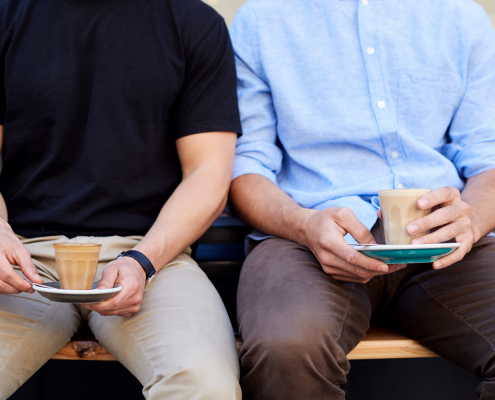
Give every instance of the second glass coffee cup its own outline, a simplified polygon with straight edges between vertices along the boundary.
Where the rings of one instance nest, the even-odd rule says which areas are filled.
[[[423,210],[418,208],[417,203],[420,198],[432,191],[431,189],[417,189],[396,189],[379,191],[380,208],[381,212],[385,241],[387,245],[410,245],[412,240],[418,237],[425,236],[427,232],[412,236],[407,232],[407,226],[411,223],[418,219],[431,214],[431,209]]]

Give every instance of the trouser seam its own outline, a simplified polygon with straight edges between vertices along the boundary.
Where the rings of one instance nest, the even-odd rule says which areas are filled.
[[[427,293],[429,297],[456,318],[469,328],[476,333],[489,345],[492,350],[495,350],[494,346],[477,330],[466,322],[461,318],[449,309],[443,304],[432,296],[429,292],[422,284],[423,283],[416,281],[418,280],[412,279],[417,283],[418,283],[423,290]]]

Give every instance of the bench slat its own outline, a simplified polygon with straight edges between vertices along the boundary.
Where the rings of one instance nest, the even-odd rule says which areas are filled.
[[[91,341],[90,339],[84,340],[78,340],[70,341],[52,357],[52,359],[61,360],[76,360],[99,361],[116,361],[116,358],[107,351],[94,337]]]
[[[415,358],[438,357],[437,355],[415,341],[392,331],[382,328],[371,327],[365,338],[358,345],[347,357],[351,360],[378,359],[409,358]],[[61,360],[113,361],[117,361],[96,339],[85,336],[83,340],[74,340],[70,341],[52,357],[52,359]],[[241,339],[236,339],[237,350],[239,351],[242,344]]]
[[[357,347],[348,354],[348,360],[378,359],[411,358],[418,358],[439,357],[438,355],[420,344],[416,341],[405,336],[384,328],[372,327],[367,333],[366,337],[359,343]]]

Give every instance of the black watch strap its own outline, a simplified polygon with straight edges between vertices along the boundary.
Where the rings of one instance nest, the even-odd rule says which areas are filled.
[[[153,265],[147,257],[142,253],[138,251],[134,250],[128,250],[130,251],[125,251],[121,253],[117,256],[117,258],[126,257],[130,257],[136,260],[142,266],[146,273],[147,278],[148,280],[152,278],[156,273],[157,272],[154,267]]]

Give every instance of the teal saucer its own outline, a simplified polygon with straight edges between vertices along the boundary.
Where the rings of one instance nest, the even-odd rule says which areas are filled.
[[[369,257],[380,260],[387,264],[402,264],[425,263],[431,263],[451,253],[461,245],[460,243],[442,243],[444,244],[426,245],[396,245],[362,246],[354,246],[354,248]]]

